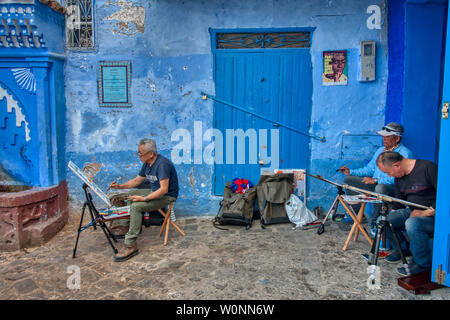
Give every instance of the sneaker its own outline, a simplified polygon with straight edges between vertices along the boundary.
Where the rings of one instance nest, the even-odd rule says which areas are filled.
[[[387,253],[383,251],[379,251],[378,254],[378,260],[386,258],[388,255]],[[363,259],[366,259],[364,260],[369,261],[369,254],[365,253],[367,254],[362,254]]]
[[[411,263],[409,263],[408,266],[410,272],[409,275],[406,271],[406,268],[404,267],[397,268],[397,272],[401,275],[404,276],[413,275],[424,272],[429,271],[429,268],[424,268],[413,262]]]
[[[388,263],[397,263],[401,261],[401,256],[399,251],[397,250],[395,250],[389,254],[385,259]],[[408,249],[408,251],[405,251],[404,254],[405,257],[411,256],[411,254]]]

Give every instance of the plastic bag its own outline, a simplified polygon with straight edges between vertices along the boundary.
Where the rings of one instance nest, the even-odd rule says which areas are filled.
[[[295,228],[303,227],[303,226],[313,222],[318,219],[304,204],[295,194],[291,194],[287,202],[286,200],[285,206],[289,220],[295,224]]]

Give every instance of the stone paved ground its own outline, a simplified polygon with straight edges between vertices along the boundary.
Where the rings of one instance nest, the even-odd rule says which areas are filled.
[[[243,228],[231,226],[227,232],[212,226],[212,217],[178,219],[177,223],[186,233],[185,238],[171,229],[168,245],[162,246],[162,238],[158,237],[159,227],[144,228],[138,242],[141,253],[126,262],[114,263],[112,251],[101,230],[88,229],[82,233],[76,259],[71,258],[79,216],[79,208],[71,210],[70,220],[63,230],[45,245],[41,247],[0,254],[0,299],[6,300],[29,299],[45,300],[70,299],[108,300],[113,299],[183,299],[187,300],[224,299],[266,299],[273,300],[296,299],[330,300],[358,299],[368,300],[390,299],[450,299],[450,288],[444,288],[433,291],[430,295],[414,295],[397,285],[397,266],[381,261],[377,264],[381,269],[381,288],[370,290],[367,285],[367,264],[359,254],[369,251],[369,245],[362,236],[358,242],[351,242],[347,251],[341,250],[349,228],[341,222],[332,222],[322,235],[317,235],[315,230],[293,230],[290,224],[273,225],[261,230],[258,219],[254,221],[252,228],[247,231]],[[72,266],[80,267],[80,289],[69,289],[67,283],[72,274],[68,272]]]

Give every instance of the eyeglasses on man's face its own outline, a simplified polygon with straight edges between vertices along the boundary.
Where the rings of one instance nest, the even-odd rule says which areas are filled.
[[[148,151],[143,153],[139,152],[138,153],[138,157],[142,158],[143,157],[150,153],[151,152],[153,151]]]

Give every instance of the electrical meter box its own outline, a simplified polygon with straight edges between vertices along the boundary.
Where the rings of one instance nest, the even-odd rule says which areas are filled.
[[[364,82],[371,81],[375,81],[375,64],[376,50],[375,41],[360,41],[360,68],[359,81]]]

